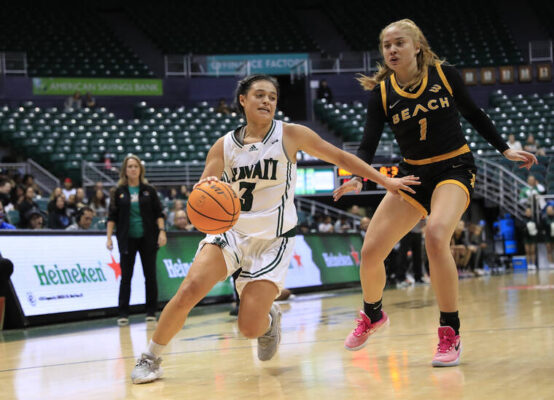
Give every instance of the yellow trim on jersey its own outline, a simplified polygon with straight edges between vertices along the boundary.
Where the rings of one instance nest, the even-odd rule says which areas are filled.
[[[419,97],[423,92],[427,86],[428,76],[428,70],[426,70],[425,74],[422,81],[421,85],[419,89],[416,93],[410,93],[406,92],[400,88],[396,81],[395,76],[393,73],[390,77],[390,78],[393,89],[401,96],[414,99]]]
[[[411,165],[424,165],[445,160],[470,152],[469,146],[466,144],[461,147],[453,151],[444,154],[423,159],[416,160],[408,159],[403,158],[405,162]]]
[[[438,72],[440,78],[446,88],[450,94],[452,96],[453,96],[453,92],[451,87],[443,71],[440,63],[438,62],[436,62],[436,68]]]
[[[387,109],[386,102],[387,98],[385,82],[381,80],[380,85],[382,99],[382,103],[385,115],[386,117],[387,115]]]
[[[467,198],[466,205],[464,210],[467,209],[470,203],[470,194],[468,188],[461,182],[457,180],[452,179],[448,179],[440,182],[435,186],[435,189],[445,184],[453,184],[458,186],[462,188],[465,192],[467,196]]]
[[[428,213],[426,209],[419,202],[409,195],[401,190],[397,191],[405,201],[406,201],[415,208],[422,213],[424,217],[427,217]]]

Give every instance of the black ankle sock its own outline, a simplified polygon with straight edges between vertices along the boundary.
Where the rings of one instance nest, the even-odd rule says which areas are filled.
[[[364,313],[368,316],[372,323],[374,323],[378,321],[382,318],[382,311],[381,313],[382,305],[382,299],[380,299],[380,300],[374,303],[366,303],[364,300]]]
[[[442,312],[441,310],[440,315],[440,325],[443,326],[449,326],[453,328],[455,332],[456,335],[459,335],[460,321],[458,315],[458,311],[454,312]]]

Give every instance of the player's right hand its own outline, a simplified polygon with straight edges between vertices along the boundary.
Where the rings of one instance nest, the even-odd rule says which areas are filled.
[[[356,194],[359,194],[362,188],[362,183],[360,179],[350,179],[350,180],[341,185],[341,186],[333,191],[333,197],[334,201],[338,201],[343,195],[351,191],[355,191]]]
[[[194,190],[198,185],[199,185],[205,182],[211,183],[209,182],[219,181],[219,179],[215,176],[209,176],[207,177],[202,179],[196,183],[193,187]]]
[[[401,190],[414,194],[417,193],[408,185],[420,185],[419,177],[412,175],[399,178],[389,178],[387,177],[383,185],[386,190],[398,196],[398,191]]]
[[[113,248],[113,243],[111,238],[108,238],[106,244],[107,249],[111,251]]]

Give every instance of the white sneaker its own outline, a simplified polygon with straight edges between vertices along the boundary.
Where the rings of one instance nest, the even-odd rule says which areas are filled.
[[[148,383],[156,380],[162,377],[163,371],[160,365],[162,360],[161,357],[153,358],[149,355],[145,353],[142,353],[141,358],[138,359],[134,368],[131,374],[132,383],[137,384]]]
[[[281,326],[280,322],[281,316],[281,311],[279,306],[274,302],[270,310],[270,314],[272,318],[272,323],[270,329],[262,336],[257,339],[258,343],[258,356],[259,360],[263,361],[267,361],[271,359],[277,351],[281,338]]]
[[[121,317],[117,319],[117,322],[118,326],[125,326],[129,325],[129,319],[126,317]]]

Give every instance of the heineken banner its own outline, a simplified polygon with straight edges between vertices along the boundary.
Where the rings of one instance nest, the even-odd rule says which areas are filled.
[[[12,260],[15,268],[11,279],[25,315],[30,316],[117,307],[121,271],[118,251],[109,252],[105,246],[105,235],[94,234],[78,235],[61,234],[57,235],[0,235],[0,251],[3,256]],[[362,238],[356,234],[345,235],[335,234],[325,235],[312,234],[296,237],[295,248],[285,283],[286,288],[308,287],[359,281],[359,269]],[[180,235],[169,233],[167,245],[159,250],[157,258],[157,272],[160,302],[166,302],[174,295],[190,268],[199,243],[203,235]],[[131,287],[131,305],[144,304],[145,292],[141,261],[137,255]],[[207,296],[231,295],[234,291],[229,279],[217,284]]]
[[[11,279],[25,316],[30,316],[86,310],[117,307],[121,273],[118,251],[109,252],[106,248],[106,239],[104,235],[70,236],[53,236],[49,235],[23,236],[0,236],[0,251],[5,258],[9,258],[14,263],[14,272]],[[145,290],[140,257],[137,257],[131,288],[130,305],[145,303]],[[114,249],[117,249],[117,244],[114,236]]]
[[[78,91],[82,94],[89,92],[93,95],[100,96],[159,96],[163,95],[163,87],[161,79],[122,79],[100,78],[32,78],[33,95],[71,95]]]
[[[300,63],[308,60],[308,53],[292,53],[288,54],[251,54],[223,55],[207,56],[207,71],[216,75],[235,75],[246,67],[246,62],[248,62],[250,67],[250,73],[257,73],[279,75],[285,75],[290,74],[291,69]]]

